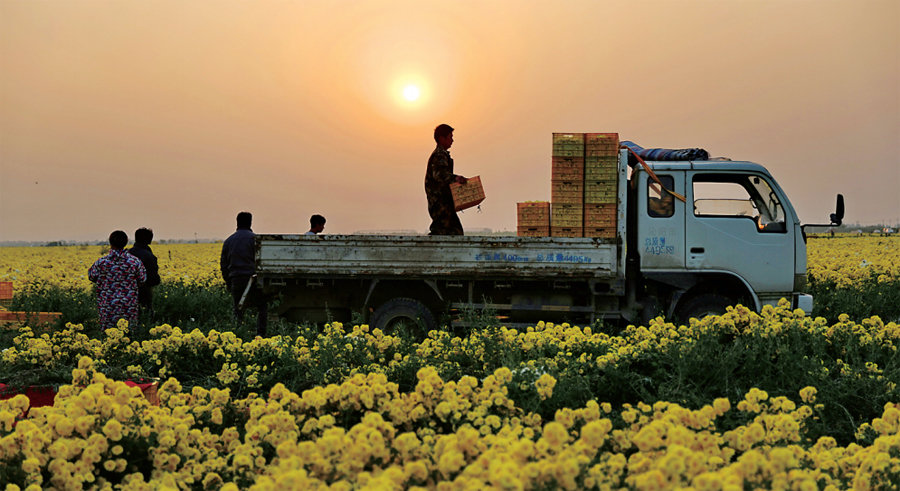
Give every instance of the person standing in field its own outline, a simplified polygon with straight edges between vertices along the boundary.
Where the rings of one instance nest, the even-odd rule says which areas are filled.
[[[110,234],[109,241],[111,248],[108,254],[97,260],[89,269],[88,276],[90,280],[96,284],[96,290],[101,328],[105,330],[115,327],[119,319],[126,319],[130,325],[133,329],[138,317],[138,297],[139,285],[147,281],[146,269],[138,258],[128,253],[124,249],[128,242],[127,234],[123,231],[117,230]]]
[[[153,233],[151,229],[145,228],[140,228],[135,231],[135,244],[127,251],[139,259],[145,268],[147,277],[146,282],[141,284],[138,291],[138,303],[140,308],[152,318],[153,314],[152,299],[152,288],[160,284],[161,280],[159,273],[158,262],[150,247],[153,237]]]
[[[449,150],[453,142],[453,134],[454,128],[446,124],[439,124],[434,131],[434,138],[437,144],[428,161],[425,179],[425,188],[428,205],[428,209],[432,222],[429,228],[429,235],[463,235],[463,228],[455,210],[455,206],[449,185],[454,182],[465,183],[467,178],[453,173],[454,163],[450,155]]]
[[[252,284],[255,274],[255,235],[251,229],[252,219],[252,213],[242,211],[237,216],[237,230],[225,240],[221,251],[220,264],[221,272],[227,288],[233,297],[233,312],[236,322],[242,323],[244,315],[244,307],[240,302],[246,290],[247,296],[245,302],[251,303],[257,309],[257,335],[265,337],[267,326],[267,304],[261,291],[257,286]]]
[[[326,220],[324,216],[317,214],[313,214],[310,219],[310,229],[303,235],[316,235],[324,231]]]

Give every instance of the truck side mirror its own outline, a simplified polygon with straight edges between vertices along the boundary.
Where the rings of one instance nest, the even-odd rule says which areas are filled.
[[[838,193],[836,204],[836,212],[830,215],[830,220],[833,225],[840,226],[843,218],[845,209],[843,195]]]

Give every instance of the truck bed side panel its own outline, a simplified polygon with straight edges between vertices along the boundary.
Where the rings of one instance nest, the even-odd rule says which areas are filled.
[[[259,235],[257,239],[257,273],[266,276],[345,277],[375,276],[380,277],[417,277],[438,279],[489,278],[516,278],[527,276],[613,280],[620,279],[624,273],[621,268],[617,241],[608,239],[453,236],[432,237],[424,236],[382,236],[348,235],[309,236],[301,235]]]

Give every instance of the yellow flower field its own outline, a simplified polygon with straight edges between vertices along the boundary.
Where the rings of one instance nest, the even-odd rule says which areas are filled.
[[[834,238],[811,238],[808,243],[808,274],[818,281],[832,281],[839,286],[849,286],[854,283],[874,277],[880,282],[900,282],[900,236],[861,236],[839,235]]]
[[[245,340],[226,327],[185,330],[167,323],[150,328],[145,338],[135,341],[126,322],[93,336],[76,323],[48,333],[21,326],[0,355],[0,380],[11,385],[0,402],[0,481],[9,489],[522,489],[886,489],[900,481],[900,325],[874,316],[856,319],[841,314],[835,323],[792,309],[784,302],[756,313],[740,305],[723,314],[677,326],[661,318],[617,331],[541,322],[525,329],[485,326],[461,336],[434,330],[421,342],[357,325],[331,324]],[[846,286],[873,278],[880,283],[899,282],[897,238],[841,237],[809,240],[810,276]],[[0,263],[0,281],[14,281],[17,289],[44,284],[87,291],[86,268],[107,249],[102,247],[3,248]],[[218,244],[153,245],[164,281],[206,286],[219,285]],[[30,408],[25,395],[13,395],[20,384],[54,386],[58,391],[54,405]],[[121,380],[160,380],[158,406]]]
[[[87,277],[87,271],[96,260],[109,252],[109,246],[88,246],[30,247],[0,247],[0,281],[12,281],[15,291],[34,283],[86,290],[91,288],[91,284]],[[221,249],[221,243],[201,243],[197,244],[155,244],[151,246],[158,260],[162,282],[182,282],[189,284],[209,285],[222,283],[219,267],[219,256]]]
[[[62,333],[36,335],[27,327],[2,357],[3,364],[52,367],[78,357],[69,385],[61,386],[53,407],[33,408],[20,420],[28,400],[22,395],[0,402],[0,477],[17,484],[6,489],[42,486],[64,489],[88,487],[134,489],[197,487],[208,489],[407,489],[670,489],[676,487],[699,489],[788,488],[805,489],[882,489],[900,479],[900,404],[889,402],[856,428],[857,443],[840,443],[830,435],[814,436],[831,403],[822,387],[803,385],[791,393],[775,395],[752,386],[737,398],[712,397],[696,407],[665,401],[612,404],[601,399],[561,407],[545,417],[523,406],[522,394],[533,393],[537,405],[553,402],[557,390],[579,372],[618,369],[667,351],[683,357],[710,338],[736,337],[741,352],[763,342],[798,356],[800,351],[783,343],[799,336],[839,348],[834,364],[813,360],[822,381],[837,380],[843,385],[863,382],[877,392],[897,394],[899,325],[872,318],[857,324],[846,317],[834,326],[783,305],[757,314],[743,307],[681,327],[656,319],[647,326],[633,326],[615,336],[575,326],[541,323],[529,329],[476,332],[463,339],[433,331],[426,341],[404,348],[405,340],[360,326],[331,325],[314,338],[258,338],[245,343],[229,332],[183,332],[175,326],[157,326],[145,342],[129,341],[127,323],[106,332],[103,339],[90,339],[72,324]],[[266,371],[283,370],[288,360],[312,368],[358,352],[358,365],[348,365],[336,381],[293,392],[279,382],[262,392],[235,398],[233,389],[258,386]],[[468,375],[448,380],[438,373],[459,360],[487,360],[490,338],[508,350],[536,354],[529,362],[496,368],[481,378]],[[159,390],[160,406],[151,405],[137,389],[109,379],[102,370],[131,361],[133,376],[149,375],[143,367],[153,367],[166,381]],[[208,366],[221,367],[212,388],[182,385],[174,376]],[[392,377],[418,360],[428,360],[405,391]],[[854,362],[856,348],[866,349],[865,363]]]

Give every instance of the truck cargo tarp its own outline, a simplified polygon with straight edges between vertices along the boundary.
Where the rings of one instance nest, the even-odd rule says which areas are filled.
[[[674,149],[654,148],[644,148],[630,141],[621,141],[621,146],[627,147],[643,159],[654,161],[676,161],[705,160],[709,160],[709,153],[705,150],[701,148]],[[637,161],[632,154],[629,153],[629,166],[637,165]]]

